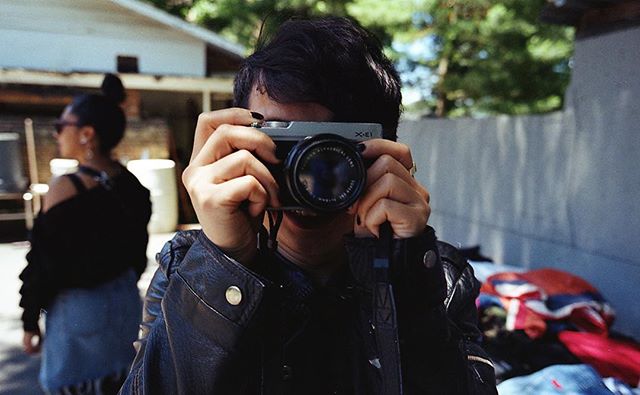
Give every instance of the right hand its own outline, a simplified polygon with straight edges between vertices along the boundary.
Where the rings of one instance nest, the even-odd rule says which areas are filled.
[[[23,336],[23,348],[26,354],[36,354],[40,352],[41,348],[42,340],[42,336],[39,329],[35,331],[24,331]]]
[[[247,126],[256,121],[249,110],[238,108],[231,108],[201,114],[198,119],[190,163],[183,173],[182,180],[191,198],[196,213],[205,235],[226,254],[243,264],[249,263],[256,254],[257,242],[257,234],[267,206],[277,206],[278,185],[267,168],[257,157],[266,162],[277,163],[274,142],[265,134],[254,128]]]

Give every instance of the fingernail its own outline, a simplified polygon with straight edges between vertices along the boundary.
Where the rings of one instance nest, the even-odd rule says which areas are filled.
[[[361,153],[365,151],[366,147],[367,146],[363,143],[358,143],[356,146],[357,151],[361,152]]]
[[[359,215],[356,215],[356,223],[359,227],[361,225],[361,221]]]
[[[264,118],[265,117],[261,114],[257,112],[251,112],[251,114],[254,119],[263,120]]]

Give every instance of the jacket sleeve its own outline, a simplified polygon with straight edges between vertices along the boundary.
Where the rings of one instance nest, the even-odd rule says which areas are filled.
[[[447,295],[444,304],[451,327],[455,334],[460,340],[460,347],[465,358],[468,384],[470,393],[487,394],[496,394],[496,383],[494,366],[488,353],[482,347],[482,334],[478,326],[478,312],[475,302],[480,290],[480,283],[475,277],[472,267],[456,248],[446,243],[437,242],[438,251],[443,265],[447,286]]]
[[[441,257],[439,245],[432,228],[426,227],[424,233],[414,238],[393,240],[389,281],[393,288],[398,326],[398,336],[402,374],[402,385],[405,394],[413,394],[436,393],[496,393],[493,369],[490,365],[476,366],[478,358],[470,357],[482,351],[478,342],[480,338],[474,313],[477,287],[469,278],[473,279],[473,272],[463,274],[456,266],[452,268],[447,256]],[[370,284],[376,280],[371,268],[377,240],[351,238],[347,243],[353,274],[359,284]],[[456,311],[447,309],[454,306]],[[490,362],[488,358],[482,358],[486,362]]]
[[[23,324],[24,331],[38,331],[38,322],[42,305],[42,292],[46,282],[43,280],[47,277],[41,271],[34,259],[34,252],[32,249],[27,256],[27,265],[18,277],[23,282],[20,289],[21,299],[18,305],[24,309],[21,317]]]
[[[39,215],[36,220],[30,236],[31,250],[26,254],[27,265],[20,274],[19,279],[23,282],[20,291],[21,297],[19,305],[23,308],[22,320],[24,331],[34,331],[38,330],[38,322],[41,308],[46,308],[49,303],[54,297],[57,291],[56,287],[55,274],[51,270],[50,259],[42,244],[42,220]]]
[[[175,238],[164,247],[158,258],[160,265],[145,296],[145,308],[140,339],[136,342],[137,354],[128,377],[121,390],[122,394],[187,394],[195,382],[201,393],[241,393],[243,388],[250,384],[246,377],[256,350],[251,340],[257,338],[252,324],[258,313],[267,284],[259,276],[225,255],[199,231],[178,233]],[[230,291],[233,297],[227,297]]]

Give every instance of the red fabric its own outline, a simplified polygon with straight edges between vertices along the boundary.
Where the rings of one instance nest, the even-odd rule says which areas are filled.
[[[516,298],[509,301],[504,297],[508,312],[516,311],[514,320],[512,325],[510,322],[509,329],[523,329],[527,336],[533,339],[543,336],[547,329],[547,325],[543,317],[528,309],[520,302]]]
[[[580,277],[560,270],[546,268],[524,272],[503,272],[492,275],[482,284],[481,293],[498,297],[507,314],[507,318],[505,326],[506,330],[524,330],[527,335],[532,338],[539,338],[546,332],[548,322],[565,322],[580,330],[606,335],[614,316],[613,310],[602,298],[597,289]]]
[[[482,284],[481,291],[492,294],[497,294],[494,285],[491,280],[525,280],[530,283],[535,285],[547,295],[566,294],[577,294],[587,292],[598,293],[598,290],[585,280],[577,276],[560,270],[548,268],[544,268],[525,272],[503,272],[492,275]],[[519,298],[523,300],[533,298],[537,299],[541,297],[540,292],[533,291],[529,293],[520,295]]]
[[[633,342],[628,342],[615,340],[592,333],[567,331],[563,331],[558,334],[559,340],[575,355],[582,361],[592,366],[604,377],[617,377],[633,387],[640,385],[640,344]]]
[[[560,270],[547,268],[533,270],[528,272],[520,273],[520,277],[527,280],[543,289],[547,295],[564,294],[575,294],[582,293],[587,291],[597,293],[597,289],[585,280],[577,276]]]

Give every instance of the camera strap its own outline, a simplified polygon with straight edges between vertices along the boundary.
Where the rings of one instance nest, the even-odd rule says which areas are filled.
[[[267,242],[267,248],[273,251],[277,251],[277,234],[283,218],[283,213],[279,210],[271,210],[267,209],[267,215],[269,223],[269,236]]]
[[[384,222],[379,229],[379,237],[376,248],[373,266],[375,282],[373,296],[374,320],[376,341],[380,359],[379,364],[383,371],[383,381],[384,393],[402,393],[402,381],[397,320],[393,289],[389,276],[392,253],[393,231],[389,222]]]

